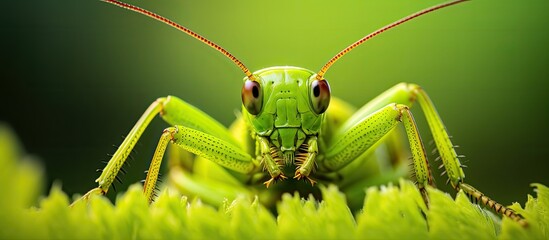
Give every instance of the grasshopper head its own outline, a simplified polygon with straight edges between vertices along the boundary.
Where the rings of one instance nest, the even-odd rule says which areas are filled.
[[[323,117],[330,101],[330,88],[326,80],[316,80],[314,72],[302,68],[292,67],[272,67],[260,70],[254,73],[255,79],[245,78],[242,90],[243,111],[254,132],[259,136],[267,137],[272,145],[278,151],[278,156],[282,156],[288,165],[294,160],[295,153],[308,137],[318,135]]]

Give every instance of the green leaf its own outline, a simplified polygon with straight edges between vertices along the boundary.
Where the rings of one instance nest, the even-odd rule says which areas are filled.
[[[529,196],[523,209],[517,202],[511,207],[526,218],[529,224],[526,228],[507,218],[502,219],[470,202],[464,194],[458,193],[455,200],[448,194],[432,188],[428,188],[430,203],[429,208],[425,205],[419,192],[412,182],[401,180],[398,187],[392,185],[368,188],[362,211],[354,214],[349,210],[345,196],[334,186],[321,187],[323,201],[318,201],[312,197],[304,198],[296,194],[285,194],[277,205],[277,214],[273,213],[260,204],[258,198],[252,199],[242,196],[233,201],[226,201],[222,207],[217,208],[204,204],[198,198],[191,201],[177,193],[163,190],[153,204],[149,205],[142,193],[141,185],[132,185],[128,191],[119,195],[115,205],[103,197],[92,197],[88,202],[80,201],[69,208],[69,199],[58,184],[54,185],[48,196],[37,201],[42,179],[41,170],[33,163],[29,162],[16,143],[13,134],[0,126],[0,180],[4,185],[4,193],[0,200],[0,239],[200,239],[491,239],[549,239],[549,188],[541,184],[533,184],[538,197]],[[34,203],[38,203],[36,207],[29,207]]]
[[[387,239],[400,239],[404,237],[412,239],[426,239],[428,235],[427,223],[422,213],[426,207],[417,188],[410,182],[400,181],[401,188],[395,187],[391,185],[378,188],[369,188],[367,191],[363,212],[358,215],[358,228],[357,236],[368,238]]]

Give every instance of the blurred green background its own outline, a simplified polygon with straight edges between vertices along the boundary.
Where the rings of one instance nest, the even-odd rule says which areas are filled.
[[[0,120],[13,127],[27,151],[40,158],[47,171],[47,187],[57,179],[68,193],[83,193],[95,186],[96,169],[103,167],[102,160],[108,160],[107,153],[114,152],[113,144],[118,144],[150,103],[160,96],[176,95],[205,111],[226,125],[230,124],[240,106],[241,72],[225,57],[203,44],[158,22],[99,1],[22,0],[3,2],[0,19],[1,37]],[[414,82],[424,87],[435,103],[460,153],[466,155],[466,181],[505,204],[515,201],[524,202],[532,181],[549,184],[547,138],[549,134],[548,118],[549,63],[549,0],[477,0],[432,13],[383,34],[353,51],[334,65],[327,74],[334,94],[358,107],[400,81]],[[346,46],[374,30],[411,13],[442,2],[411,0],[324,1],[304,0],[258,1],[223,1],[143,0],[129,2],[171,18],[221,45],[242,60],[253,71],[274,65],[295,65],[317,71],[326,61]],[[124,183],[129,184],[143,179],[157,141],[165,124],[157,118],[142,138]],[[431,139],[420,111],[414,110],[426,141]],[[439,186],[446,180],[438,178]]]

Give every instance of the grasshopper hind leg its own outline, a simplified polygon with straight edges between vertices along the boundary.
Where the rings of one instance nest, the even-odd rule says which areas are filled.
[[[259,164],[247,152],[245,148],[238,142],[224,126],[197,108],[174,96],[160,98],[153,102],[142,115],[113,155],[96,181],[99,185],[87,193],[77,201],[86,200],[93,195],[105,195],[108,191],[123,165],[151,121],[159,114],[165,122],[172,126],[164,131],[160,140],[148,173],[144,190],[147,197],[151,201],[158,174],[158,169],[168,143],[172,142],[198,155],[204,156],[220,165],[241,173],[248,173],[256,169]]]
[[[448,183],[457,191],[461,190],[475,202],[484,204],[499,214],[509,217],[524,226],[527,224],[523,217],[512,210],[496,202],[464,182],[465,175],[457,154],[444,125],[433,104],[424,90],[416,84],[401,83],[388,90],[361,108],[343,124],[334,134],[333,140],[328,145],[328,149],[321,164],[321,169],[325,172],[335,172],[348,165],[363,154],[375,149],[375,144],[390,132],[398,123],[402,123],[405,127],[413,158],[413,165],[418,187],[422,193],[425,201],[428,205],[428,197],[425,190],[426,185],[435,186],[424,146],[409,108],[415,104],[419,104],[427,121],[446,174],[449,179]]]
[[[519,214],[513,210],[498,203],[470,185],[464,182],[464,177],[463,166],[460,162],[457,154],[445,127],[432,102],[426,92],[420,87],[414,84],[408,84],[408,88],[411,94],[411,99],[418,102],[423,111],[432,134],[445,170],[443,173],[448,175],[448,181],[455,190],[458,191],[462,190],[474,203],[481,203],[499,214],[509,217],[523,226],[528,226],[527,221]]]

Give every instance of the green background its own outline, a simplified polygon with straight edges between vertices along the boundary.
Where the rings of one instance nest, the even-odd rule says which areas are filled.
[[[242,72],[223,56],[200,42],[150,19],[99,1],[4,1],[0,18],[1,38],[0,73],[0,120],[14,128],[26,150],[42,161],[47,173],[47,186],[58,179],[68,193],[83,193],[95,186],[96,169],[104,167],[100,160],[108,160],[106,154],[114,152],[113,144],[118,144],[150,103],[160,96],[176,95],[203,110],[227,126],[239,110]],[[546,139],[549,134],[548,111],[549,14],[549,0],[477,0],[432,13],[378,36],[344,57],[332,67],[326,76],[332,86],[332,93],[358,107],[391,86],[403,81],[414,82],[424,87],[435,103],[460,153],[466,155],[466,181],[505,204],[515,201],[524,202],[532,182],[549,183]],[[442,1],[397,0],[339,1],[287,0],[279,1],[143,1],[129,2],[171,18],[221,45],[235,55],[253,71],[266,67],[280,65],[300,66],[316,71],[341,49],[381,26]],[[145,133],[123,182],[129,184],[142,179],[161,131],[166,125],[158,118]],[[414,110],[426,143],[431,139],[420,110]],[[438,186],[443,185],[445,179],[438,178]]]

